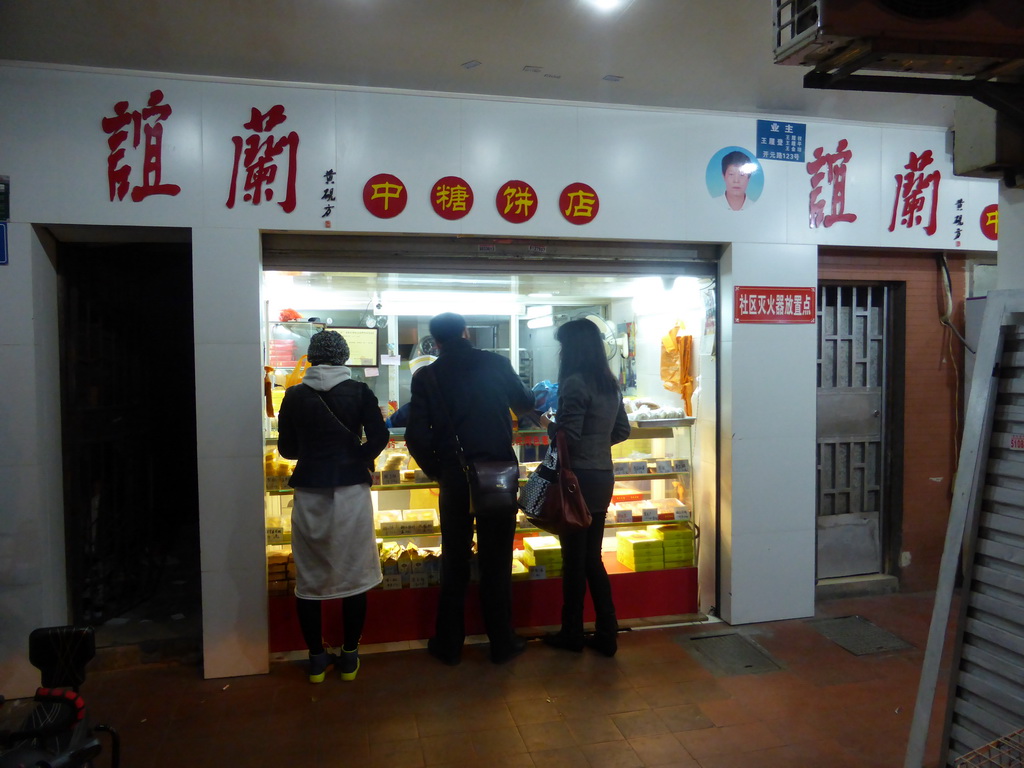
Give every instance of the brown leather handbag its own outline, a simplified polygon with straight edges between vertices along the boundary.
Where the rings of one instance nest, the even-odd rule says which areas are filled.
[[[520,503],[530,521],[542,530],[557,535],[586,530],[591,525],[592,517],[581,492],[577,477],[570,467],[568,446],[563,432],[559,430],[555,433],[554,458],[554,470],[549,466],[551,462],[546,458],[544,463],[530,479],[523,494],[525,503]]]

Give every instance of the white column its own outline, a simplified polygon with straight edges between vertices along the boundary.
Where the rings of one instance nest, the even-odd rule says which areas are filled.
[[[815,589],[815,546],[816,332],[814,324],[734,324],[733,299],[735,286],[817,286],[817,254],[814,246],[734,244],[725,251],[721,266],[722,326],[720,330],[721,434],[720,617],[734,624],[813,616]]]
[[[999,289],[1024,289],[1024,189],[1012,189],[1000,184],[999,207],[999,233],[997,263],[997,284]]]
[[[5,500],[0,505],[0,692],[11,699],[31,696],[39,684],[39,672],[28,662],[28,634],[37,627],[61,625],[69,622],[65,572],[60,407],[59,344],[57,322],[57,284],[55,267],[46,249],[53,243],[41,244],[29,224],[11,222],[8,226],[8,264],[0,267],[0,304],[3,308],[3,321],[0,325],[0,370],[4,371],[3,395],[0,399],[0,422],[3,426],[3,438],[0,442],[0,486]]]
[[[261,418],[262,371],[260,304],[261,263],[259,231],[206,228],[193,231],[193,275],[197,426],[202,584],[204,675],[208,678],[264,673],[269,670]]]

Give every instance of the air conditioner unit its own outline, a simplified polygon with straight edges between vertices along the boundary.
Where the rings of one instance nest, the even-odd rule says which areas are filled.
[[[1024,70],[1024,0],[774,0],[775,63],[828,68],[850,67],[857,69],[1019,79]]]

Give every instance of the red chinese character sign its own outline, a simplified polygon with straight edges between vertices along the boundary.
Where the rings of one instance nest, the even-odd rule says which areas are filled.
[[[234,208],[240,184],[242,193],[241,200],[258,207],[265,199],[268,203],[278,197],[277,203],[285,213],[292,213],[296,205],[296,192],[297,156],[299,145],[299,135],[294,131],[278,135],[273,131],[288,120],[283,105],[275,105],[264,113],[253,107],[250,118],[243,126],[249,133],[232,137],[234,152],[230,189],[226,203],[227,208]]]
[[[982,212],[980,218],[980,227],[983,234],[986,238],[993,241],[998,240],[998,234],[999,212],[997,204],[992,204],[985,207]]]
[[[408,193],[406,187],[400,179],[393,175],[385,173],[381,173],[370,178],[363,187],[363,202],[367,210],[376,217],[386,219],[398,216],[405,208],[408,201]]]
[[[763,287],[737,286],[735,290],[734,311],[735,323],[782,324],[793,324],[814,323],[816,319],[815,287]]]
[[[854,223],[857,218],[856,214],[846,212],[846,167],[854,155],[846,138],[839,140],[835,152],[826,153],[824,147],[818,147],[812,151],[813,160],[805,164],[806,170],[811,177],[810,182],[812,188],[809,200],[809,224],[811,228],[823,227],[828,228],[838,222]],[[829,209],[826,214],[826,201],[822,196],[826,185],[828,189]]]
[[[150,94],[146,107],[141,110],[131,110],[128,101],[116,102],[113,116],[101,119],[101,128],[109,137],[107,141],[109,152],[107,160],[107,172],[110,200],[123,200],[131,189],[131,201],[138,202],[152,195],[176,196],[181,191],[179,185],[162,183],[162,152],[163,124],[172,115],[172,107],[163,103],[164,95],[161,90],[154,90]],[[141,177],[141,182],[133,187],[131,181],[134,168],[128,161],[128,148],[136,153],[142,144],[141,170],[136,175]]]
[[[891,220],[888,228],[891,233],[898,225],[910,229],[921,227],[926,234],[930,236],[935,234],[937,227],[937,210],[941,173],[938,169],[928,172],[928,168],[934,161],[932,150],[926,150],[919,155],[910,151],[909,160],[904,166],[906,173],[901,173],[895,176],[896,188]]]
[[[433,186],[430,199],[432,207],[437,215],[447,220],[455,220],[460,219],[467,215],[472,208],[474,200],[472,189],[466,181],[456,176],[447,176],[438,180]]]
[[[567,186],[562,190],[559,201],[559,206],[562,216],[571,223],[577,225],[587,224],[595,219],[599,210],[599,197],[593,188],[583,182],[577,182]]]
[[[517,224],[526,222],[532,218],[536,212],[538,202],[535,190],[525,182],[517,180],[511,180],[500,186],[496,198],[496,207],[500,216],[508,222]]]

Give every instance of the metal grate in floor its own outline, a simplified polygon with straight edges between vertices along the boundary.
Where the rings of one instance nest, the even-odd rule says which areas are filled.
[[[1020,768],[1024,763],[1024,728],[1007,735],[957,758],[953,768]]]
[[[688,636],[678,638],[679,642],[701,663],[711,672],[720,676],[755,674],[777,671],[782,668],[768,653],[746,637],[736,632]]]
[[[808,621],[811,627],[849,652],[859,656],[911,648],[911,645],[895,635],[877,626],[859,615]]]

